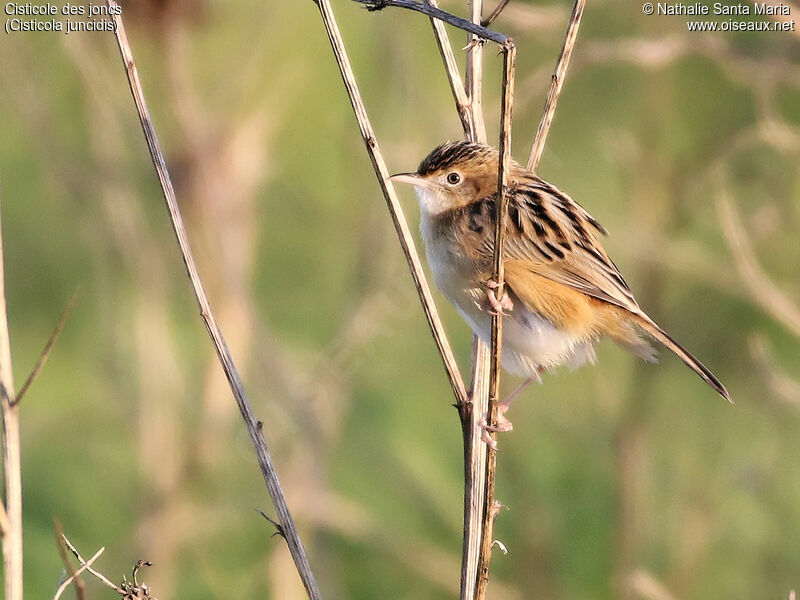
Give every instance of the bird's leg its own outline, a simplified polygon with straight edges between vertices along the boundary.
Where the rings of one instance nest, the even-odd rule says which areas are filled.
[[[504,289],[502,300],[501,298],[499,301],[494,290],[501,286],[500,284],[491,279],[487,281],[487,298],[492,309],[490,312],[494,314],[506,315],[506,311],[512,311],[514,304]]]
[[[509,409],[512,402],[532,383],[540,380],[539,372],[527,379],[519,386],[506,398],[497,405],[497,425],[493,426],[488,425],[487,421],[488,415],[484,415],[479,423],[482,430],[481,438],[484,442],[495,450],[497,450],[497,442],[491,438],[490,433],[505,432],[513,430],[513,424],[505,416]]]

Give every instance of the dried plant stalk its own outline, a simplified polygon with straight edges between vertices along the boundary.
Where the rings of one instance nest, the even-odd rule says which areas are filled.
[[[14,400],[14,385],[6,304],[1,227],[0,228],[0,401],[2,405],[3,427],[3,462],[5,485],[5,495],[0,516],[3,538],[5,596],[6,600],[23,600],[23,561],[22,506],[21,457],[19,421],[19,405]]]
[[[429,325],[445,367],[448,378],[459,405],[467,403],[468,399],[464,383],[440,318],[411,233],[401,205],[392,184],[388,179],[390,175],[379,147],[353,72],[340,31],[331,7],[329,0],[316,0],[324,25],[367,150],[389,210]]]
[[[485,414],[490,413],[490,381],[494,382],[494,417],[495,421],[499,379],[499,345],[494,343],[492,352],[477,336],[474,340],[472,379],[468,403],[459,403],[464,447],[465,483],[464,506],[464,528],[460,599],[469,600],[477,597],[479,581],[488,582],[488,565],[491,546],[491,527],[487,530],[485,526],[487,514],[494,514],[494,461],[488,462],[486,444],[481,440],[479,422]],[[504,188],[510,154],[510,118],[513,101],[513,73],[515,54],[513,43],[507,36],[487,29],[481,25],[482,0],[470,0],[470,22],[438,9],[431,0],[423,3],[412,0],[356,0],[372,11],[392,6],[415,10],[467,31],[470,35],[467,53],[466,97],[469,102],[466,106],[449,40],[441,25],[434,24],[434,30],[465,134],[471,140],[485,143],[487,139],[481,105],[482,73],[482,44],[485,39],[500,43],[504,54],[503,109],[501,147],[503,158],[499,173],[499,190]],[[366,132],[355,101],[354,106],[364,136],[373,135],[371,129]],[[341,69],[340,53],[344,52],[343,45],[339,52],[334,48]],[[505,212],[504,202],[499,202],[498,209]],[[487,490],[491,486],[491,500],[487,499]],[[491,363],[498,366],[491,375]],[[496,246],[502,251],[502,242]],[[352,88],[345,80],[349,92]],[[464,112],[467,107],[469,111],[468,117]],[[485,538],[490,540],[486,547]]]
[[[466,90],[457,66],[455,55],[443,22],[431,15],[430,20],[433,28],[435,37],[445,69],[454,99],[457,112],[461,121],[465,136],[472,141],[476,139],[475,123]],[[438,8],[436,0],[425,0],[433,7]]]
[[[489,411],[490,350],[484,341],[474,334],[473,341],[470,394],[471,404],[467,413],[461,415],[464,452],[465,481],[464,486],[464,524],[462,548],[461,600],[472,600],[476,595],[481,559],[482,531],[486,502],[486,471],[488,448],[479,435],[481,418]],[[471,35],[468,39],[465,82],[474,129],[472,141],[486,143],[487,136],[482,107],[483,45],[480,40]],[[468,8],[471,22],[479,25],[482,20],[483,0],[469,0]]]
[[[535,137],[527,165],[527,169],[532,172],[536,171],[542,155],[547,137],[550,129],[571,57],[573,48],[575,44],[585,5],[585,0],[576,0],[569,22],[561,52],[552,77],[544,109]]]
[[[496,292],[501,299],[504,293],[504,275],[503,254],[505,234],[505,224],[508,206],[507,182],[509,165],[511,158],[511,130],[514,93],[514,85],[516,49],[510,40],[503,48],[504,58],[503,91],[501,110],[501,131],[499,149],[498,184],[495,225],[494,270],[494,280],[497,284]],[[486,493],[481,534],[480,560],[475,598],[481,600],[486,596],[493,539],[493,525],[499,509],[495,496],[496,464],[496,448],[489,446],[487,456],[485,481]],[[502,315],[497,313],[492,316],[492,327],[488,409],[486,421],[489,428],[497,425],[497,408],[500,389],[502,342]]]
[[[264,439],[260,424],[255,417],[246,394],[238,371],[214,316],[193,258],[188,238],[163,155],[155,132],[120,14],[114,14],[116,38],[149,152],[163,192],[171,223],[178,242],[183,260],[205,325],[253,443],[261,471],[281,525],[281,532],[286,541],[309,598],[317,600],[321,597],[304,548],[289,509]],[[107,0],[108,6],[116,9],[119,5],[113,0]]]

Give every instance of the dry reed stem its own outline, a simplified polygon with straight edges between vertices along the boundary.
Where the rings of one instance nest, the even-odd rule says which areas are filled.
[[[14,393],[14,386],[6,303],[1,218],[0,221],[0,401],[2,405],[3,427],[3,444],[2,448],[5,485],[5,495],[0,520],[3,531],[3,544],[5,591],[5,600],[23,600],[23,554],[21,456],[19,422],[19,405],[13,403]]]
[[[496,317],[493,321],[493,342],[491,351],[478,337],[474,339],[472,382],[470,393],[470,404],[460,403],[460,407],[465,454],[464,532],[462,554],[461,599],[465,600],[485,596],[492,542],[492,524],[497,511],[494,496],[494,478],[496,459],[477,433],[480,429],[479,422],[485,414],[489,415],[488,424],[496,423],[497,401],[499,386],[499,342],[501,335]],[[499,215],[504,215],[506,208],[503,192],[510,158],[510,117],[513,104],[513,72],[516,53],[511,39],[507,36],[490,31],[481,26],[482,1],[476,0],[470,2],[471,23],[435,8],[430,2],[424,4],[410,0],[355,0],[367,5],[369,10],[379,10],[389,6],[412,9],[465,30],[470,34],[467,58],[466,88],[471,119],[461,119],[465,132],[470,139],[484,143],[487,139],[481,105],[482,73],[482,42],[488,40],[500,43],[504,54],[503,105],[500,146],[502,155],[498,184],[501,200],[498,204]],[[446,45],[450,41],[435,28],[437,39],[460,116],[460,90],[454,87],[453,64],[448,62]],[[502,283],[502,233],[496,246],[497,281]],[[502,216],[497,219],[498,226],[505,220]],[[493,408],[490,391],[494,387]]]
[[[79,600],[83,597],[83,588],[79,587],[80,575],[85,572],[91,574],[104,585],[115,592],[125,600],[157,600],[152,594],[151,587],[138,581],[138,574],[141,568],[153,564],[148,561],[139,560],[132,569],[130,582],[124,575],[122,582],[118,585],[101,573],[93,568],[92,565],[104,551],[104,547],[100,548],[89,560],[85,560],[61,530],[60,524],[56,524],[59,549],[68,572],[69,576],[62,580],[53,599],[57,600],[71,583],[75,584]],[[75,570],[68,558],[67,551],[77,559],[79,567]]]
[[[511,158],[511,136],[516,50],[511,40],[503,48],[504,58],[504,67],[502,87],[503,91],[501,107],[501,131],[499,149],[498,184],[495,226],[495,243],[493,261],[493,277],[497,286],[496,293],[500,299],[504,294],[504,276],[503,251],[508,203],[507,183],[509,166]],[[489,446],[487,452],[485,483],[486,490],[481,535],[478,576],[475,599],[482,600],[486,597],[493,540],[493,526],[500,506],[495,497],[496,465],[497,453],[495,447]],[[497,311],[492,317],[491,347],[489,383],[489,398],[486,425],[490,427],[496,426],[498,402],[500,391],[502,345],[502,315]]]
[[[489,347],[477,335],[473,335],[470,394],[471,403],[461,414],[464,455],[464,526],[462,546],[462,562],[460,600],[473,600],[476,594],[481,557],[482,530],[486,501],[486,469],[488,449],[480,434],[480,422],[489,409],[489,386],[490,354]],[[473,36],[468,36],[468,41],[465,70],[465,84],[474,128],[471,141],[487,143],[487,136],[482,107],[483,44]],[[469,0],[468,8],[471,21],[477,25],[482,22],[483,0]]]
[[[119,587],[101,573],[93,569],[90,564],[85,571],[94,576],[107,587],[116,591],[119,591]],[[83,558],[75,547],[67,537],[62,532],[61,539],[65,546],[75,557],[81,565],[86,565],[88,561]]]
[[[585,5],[585,0],[576,0],[567,29],[562,49],[553,74],[544,109],[536,134],[527,165],[528,171],[535,172],[539,164],[554,115],[568,67],[573,48],[575,44]]]
[[[114,14],[115,34],[133,98],[151,158],[163,192],[171,223],[179,245],[181,253],[200,311],[201,315],[253,443],[263,477],[282,526],[289,549],[309,598],[317,600],[321,597],[304,548],[289,510],[259,424],[254,415],[236,367],[212,311],[193,258],[188,238],[163,155],[151,119],[121,17]],[[106,0],[109,7],[119,7],[114,0]]]
[[[456,110],[461,121],[464,133],[467,138],[474,140],[476,135],[472,112],[464,83],[460,75],[454,52],[443,22],[431,15],[430,20],[433,28],[435,37],[445,69],[454,99]],[[438,8],[436,0],[425,0],[432,6]]]
[[[465,451],[465,499],[464,534],[461,585],[461,599],[473,598],[479,564],[481,536],[485,502],[486,447],[475,433],[478,429],[478,421],[488,403],[488,354],[484,345],[476,338],[473,362],[473,383],[469,397],[457,394]],[[420,291],[420,282],[426,284],[413,241],[405,227],[399,227],[396,213],[402,215],[392,187],[386,180],[388,173],[381,155],[353,74],[340,33],[328,0],[316,0],[365,143],[408,259],[410,249],[414,252],[414,259],[409,261],[424,307],[428,308],[425,297]],[[357,0],[371,10],[379,10],[389,6],[412,9],[465,30],[471,34],[467,63],[467,91],[471,121],[462,116],[462,123],[468,136],[475,141],[486,141],[485,127],[480,109],[481,58],[482,48],[481,43],[474,43],[477,38],[495,41],[504,45],[509,42],[509,38],[481,27],[481,0],[471,0],[472,23],[438,9],[430,3],[422,3],[411,0]],[[448,39],[439,28],[434,28],[458,110],[464,106],[460,90],[455,84],[461,79],[456,77],[455,61],[448,58],[452,53]],[[462,380],[456,364],[448,375],[452,386],[455,374]],[[448,340],[443,334],[440,338],[432,326],[433,333],[439,347]],[[431,306],[436,309],[431,297]]]
[[[469,32],[467,49],[465,83],[466,91],[470,104],[470,108],[475,128],[475,137],[473,141],[487,144],[487,137],[482,105],[483,59],[483,41],[473,32]],[[483,0],[469,0],[469,10],[471,23],[476,26],[480,26],[482,19]],[[505,36],[501,36],[505,39],[492,39],[502,46],[509,39]]]

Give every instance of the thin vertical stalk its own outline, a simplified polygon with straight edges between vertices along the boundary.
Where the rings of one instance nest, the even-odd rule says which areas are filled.
[[[6,600],[23,600],[23,556],[21,459],[19,417],[19,404],[14,402],[15,392],[12,368],[9,331],[7,319],[2,238],[2,229],[0,224],[0,400],[2,404],[3,424],[3,461],[5,488],[2,523],[3,529],[3,545],[5,592]]]
[[[201,315],[252,441],[261,471],[280,522],[279,531],[286,541],[298,572],[310,600],[319,600],[321,596],[303,545],[288,506],[264,438],[261,426],[255,417],[245,391],[238,371],[213,313],[193,257],[188,237],[178,205],[174,190],[151,118],[120,14],[113,15],[116,38],[130,88],[150,155],[164,196],[170,219]],[[113,0],[106,0],[109,7],[118,9],[118,4]]]
[[[503,48],[504,59],[503,88],[501,111],[501,130],[499,147],[498,176],[498,184],[495,225],[495,241],[493,261],[493,277],[498,286],[495,291],[501,299],[504,294],[504,275],[503,250],[506,229],[505,224],[508,206],[507,182],[509,166],[511,158],[511,131],[514,90],[516,47],[509,41]],[[496,448],[489,446],[487,450],[485,481],[486,492],[484,506],[479,567],[475,598],[481,600],[486,597],[493,540],[493,525],[499,509],[499,505],[495,498]],[[496,426],[498,401],[500,390],[502,343],[502,315],[498,312],[492,316],[491,346],[488,407],[486,423],[489,427]]]
[[[466,415],[462,415],[462,429],[465,457],[464,524],[462,560],[461,600],[472,600],[475,596],[480,564],[483,515],[486,501],[486,485],[485,474],[488,446],[480,439],[480,421],[489,410],[489,386],[490,354],[488,346],[477,336],[473,336],[473,344],[470,393],[471,409]],[[482,107],[483,51],[483,41],[471,33],[468,37],[465,83],[474,128],[472,141],[487,143],[487,136]],[[469,0],[469,17],[474,24],[482,23],[483,0]]]
[[[494,492],[495,459],[487,460],[487,446],[481,439],[479,422],[490,410],[490,386],[494,390],[492,395],[494,404],[489,423],[496,423],[499,386],[501,324],[493,319],[493,350],[475,336],[473,346],[472,377],[468,402],[458,402],[464,443],[465,484],[464,501],[464,528],[460,600],[472,600],[477,597],[479,584],[485,594],[491,545],[492,524],[496,515]],[[508,37],[491,31],[481,26],[482,0],[470,0],[470,22],[439,10],[432,0],[421,2],[413,0],[357,0],[371,10],[381,10],[390,5],[419,11],[434,19],[440,19],[469,33],[469,42],[465,83],[470,116],[466,118],[462,111],[464,106],[452,50],[444,30],[434,22],[434,30],[465,134],[473,141],[485,143],[487,139],[481,105],[483,40],[492,40],[501,45],[504,56],[503,107],[500,144],[502,156],[498,173],[498,228],[504,222],[507,202],[504,192],[506,186],[510,152],[515,50],[513,43]],[[341,40],[330,10],[329,0],[315,0],[320,8],[343,77],[376,173],[388,174],[382,164],[376,164],[380,156],[372,129],[365,126],[368,122]],[[499,271],[498,280],[502,283],[502,227],[497,237],[498,253],[495,257]],[[381,186],[388,201],[387,181],[381,179]],[[487,502],[487,487],[491,487],[490,498]]]
[[[470,105],[470,109],[474,125],[475,141],[483,143],[487,142],[486,130],[482,107],[483,47],[483,40],[471,32],[467,38],[468,43],[467,50],[465,86]],[[483,0],[469,0],[469,6],[470,20],[479,26],[482,21]]]
[[[443,22],[435,17],[430,17],[431,24],[434,31],[434,35],[439,49],[454,99],[456,110],[461,121],[465,136],[469,139],[474,141],[476,137],[475,123],[464,83],[459,72],[454,52]],[[436,0],[426,0],[427,3],[434,7],[438,7]]]

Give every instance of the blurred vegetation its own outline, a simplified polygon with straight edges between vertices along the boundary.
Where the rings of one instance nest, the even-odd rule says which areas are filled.
[[[731,599],[784,598],[800,581],[800,392],[800,329],[748,275],[746,251],[796,311],[800,296],[800,37],[791,33],[687,34],[684,17],[645,17],[637,4],[603,0],[589,4],[540,172],[588,208],[612,232],[606,245],[647,311],[718,374],[737,402],[729,407],[670,354],[657,366],[641,364],[609,343],[601,343],[599,366],[549,375],[512,408],[515,432],[502,436],[497,491],[505,505],[495,531],[510,553],[494,553],[492,598],[638,598]],[[185,1],[125,4],[129,36],[213,305],[245,379],[326,598],[454,598],[459,576],[462,489],[461,434],[451,396],[363,147],[313,2]],[[141,557],[153,561],[145,576],[158,598],[303,598],[286,549],[255,509],[271,509],[247,439],[203,329],[166,217],[111,34],[14,33],[0,40],[0,174],[9,312],[16,376],[22,382],[69,297],[79,289],[80,302],[22,411],[26,586],[29,597],[52,597],[61,569],[51,522],[56,517],[85,556],[106,545],[100,570],[116,579]],[[420,15],[394,10],[370,13],[344,0],[334,3],[379,140],[392,170],[409,170],[434,144],[462,137],[428,21]],[[571,4],[513,0],[494,27],[514,36],[519,49],[513,154],[525,162]],[[496,139],[500,59],[486,47],[486,112],[491,139]],[[440,307],[464,368],[469,362],[470,332],[442,298]],[[413,194],[404,192],[409,219],[418,220]]]

